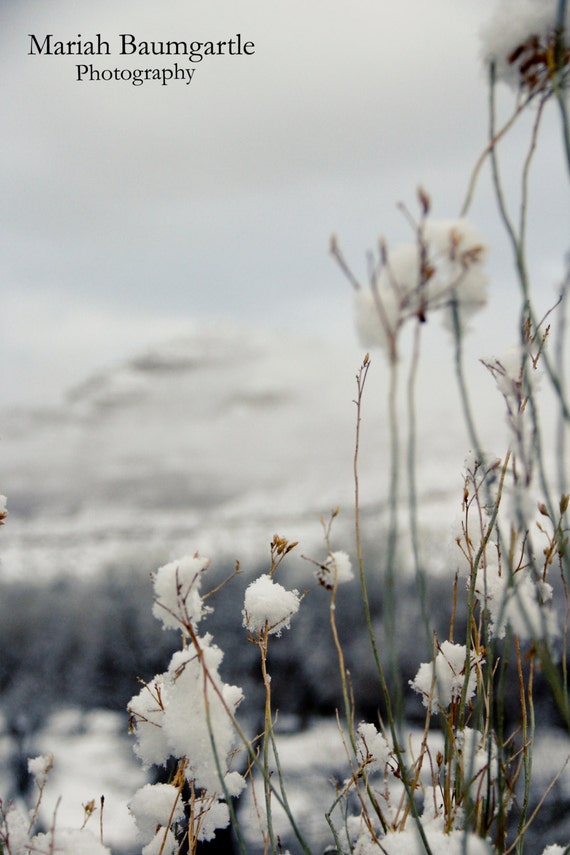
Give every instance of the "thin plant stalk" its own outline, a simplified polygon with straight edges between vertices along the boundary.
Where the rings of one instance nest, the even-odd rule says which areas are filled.
[[[220,701],[246,751],[252,767],[258,769],[264,776],[264,766],[253,747],[252,743],[241,727],[234,714],[230,709],[223,695],[209,671],[204,658],[204,654],[193,626],[189,624],[184,627],[188,630],[193,645],[196,650],[206,677]],[[287,804],[285,804],[281,795],[269,779],[269,784],[273,796],[285,812],[292,828],[295,832],[304,855],[311,855],[311,851],[298,828]]]
[[[555,359],[556,369],[563,395],[566,396],[566,364],[565,355],[567,340],[567,301],[570,294],[570,254],[567,259],[568,270],[561,291],[561,298],[558,310],[558,321],[555,342]],[[567,468],[567,426],[562,418],[557,420],[556,437],[556,456],[559,463],[558,470],[558,489],[561,496],[568,493]]]
[[[204,698],[207,727],[217,772],[228,809],[232,826],[242,855],[246,855],[246,846],[232,801],[225,783],[225,779],[215,741],[211,719],[208,686],[210,684],[223,704],[226,712],[232,721],[232,725],[240,735],[244,744],[247,744],[253,755],[253,750],[249,742],[237,724],[235,718],[228,708],[221,692],[212,677],[206,664],[202,649],[193,626],[189,621],[187,626],[193,646],[196,651],[201,664],[204,683]]]
[[[451,302],[451,308],[455,349],[454,356],[455,371],[463,413],[470,441],[479,463],[484,463],[484,456],[473,413],[465,376],[463,357],[463,335],[457,300],[455,297]]]
[[[408,417],[408,447],[407,451],[408,475],[408,492],[410,531],[416,581],[418,592],[422,619],[428,644],[431,639],[430,617],[427,590],[426,574],[422,564],[420,546],[418,517],[416,474],[417,470],[417,431],[416,408],[416,390],[420,353],[421,331],[421,322],[418,318],[414,331],[414,342],[407,387]]]
[[[331,593],[329,609],[329,619],[339,665],[343,698],[348,732],[353,753],[356,757],[357,751],[356,739],[354,727],[354,705],[350,697],[344,655],[338,634],[336,622],[336,597],[338,590],[338,577],[335,569],[333,587]],[[385,833],[388,830],[384,817],[377,800],[369,784],[366,775],[366,791]]]
[[[267,830],[271,851],[275,855],[282,850],[276,840],[273,827],[271,798],[275,795],[287,816],[293,831],[305,855],[311,855],[311,851],[305,841],[295,820],[288,801],[274,732],[272,712],[270,678],[267,669],[267,655],[269,632],[270,627],[266,626],[264,631],[259,637],[257,641],[261,656],[262,677],[265,689],[264,728],[262,748],[262,762],[261,766],[263,777],[266,814]],[[271,781],[270,758],[272,752],[278,773],[280,797]]]
[[[486,529],[479,547],[475,556],[471,570],[468,593],[467,608],[466,653],[464,672],[466,676],[470,673],[471,663],[472,631],[474,611],[476,602],[475,588],[478,569],[496,524],[510,456],[510,451],[506,456],[502,468],[497,497]],[[463,683],[459,710],[458,723],[459,728],[464,728],[467,714],[467,694],[468,682],[466,678]]]
[[[263,774],[267,830],[272,853],[276,855],[277,851],[272,819],[272,809],[271,802],[272,790],[270,778],[269,755],[273,729],[271,702],[270,678],[267,671],[266,657],[267,653],[268,628],[266,625],[264,634],[259,640],[259,647],[261,655],[261,664],[263,681],[265,692],[263,747],[262,751],[263,759]]]
[[[389,523],[384,577],[385,581],[385,605],[383,612],[386,629],[387,650],[392,680],[393,707],[396,720],[401,726],[404,705],[396,641],[397,613],[397,604],[395,586],[395,569],[399,529],[399,510],[400,454],[399,428],[397,406],[397,395],[399,383],[399,368],[397,358],[390,358],[388,407],[390,442],[389,518]]]
[[[516,268],[523,297],[523,305],[521,321],[521,336],[525,328],[526,317],[530,321],[533,331],[537,330],[539,325],[535,316],[530,299],[530,286],[526,264],[523,240],[517,234],[508,212],[504,191],[501,183],[496,144],[492,144],[490,152],[491,169],[493,184],[499,212],[512,246]],[[559,400],[562,417],[566,421],[570,421],[570,409],[564,395],[564,390],[547,354],[544,354],[543,363],[552,386]],[[491,140],[495,140],[496,108],[496,83],[495,66],[491,62],[489,73],[489,135]],[[528,167],[534,148],[534,138],[538,130],[538,126],[535,122],[529,154],[523,174],[521,205],[521,222],[524,222],[527,197]]]
[[[360,526],[359,473],[360,431],[361,426],[363,394],[370,363],[370,359],[367,353],[357,376],[357,397],[356,402],[357,410],[355,448],[353,460],[353,466],[355,497],[355,534],[360,583],[365,615],[365,621],[373,653],[376,668],[379,678],[395,755],[398,763],[401,778],[416,825],[420,837],[424,846],[426,855],[433,855],[418,813],[404,760],[390,693],[379,653],[372,622],[364,568]]]
[[[301,844],[302,850],[306,855],[311,855],[311,851],[306,844],[290,807],[284,780],[282,768],[280,760],[273,726],[271,724],[270,735],[271,745],[275,761],[278,777],[280,790],[282,799],[282,803],[286,812],[293,831],[298,840]]]
[[[534,738],[534,711],[532,697],[532,659],[528,688],[528,712],[525,697],[525,691],[519,639],[515,636],[515,644],[520,691],[522,722],[523,759],[524,773],[524,795],[518,824],[517,845],[517,853],[523,853],[525,825],[530,797],[532,770],[532,746]]]

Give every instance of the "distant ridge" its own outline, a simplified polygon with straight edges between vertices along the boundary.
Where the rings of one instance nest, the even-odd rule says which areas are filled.
[[[350,498],[353,431],[353,383],[360,356],[356,351],[322,342],[224,324],[197,325],[188,335],[145,350],[115,368],[97,373],[72,389],[60,408],[0,416],[0,453],[4,478],[1,490],[8,496],[9,524],[3,528],[2,571],[11,576],[32,563],[40,576],[71,568],[83,543],[82,566],[107,562],[114,549],[122,550],[134,540],[141,549],[167,550],[183,539],[187,549],[217,548],[221,552],[264,547],[278,526],[288,523],[286,534],[297,537],[296,530],[309,524],[320,537],[319,514]]]
[[[182,550],[253,561],[267,554],[267,544],[275,532],[301,542],[304,550],[323,547],[320,517],[340,505],[341,513],[334,530],[339,541],[352,538],[354,485],[355,377],[364,355],[358,347],[224,324],[195,324],[188,334],[147,349],[115,367],[93,375],[71,390],[60,408],[0,413],[0,458],[3,477],[0,491],[8,496],[9,521],[2,532],[0,573],[10,577],[28,574],[38,578],[65,573],[90,573],[121,562],[171,558]],[[454,501],[468,444],[454,399],[453,366],[449,359],[440,366],[429,365],[419,383],[418,477],[421,512],[431,526],[441,502]],[[387,494],[389,437],[386,404],[387,370],[383,354],[373,355],[364,404],[360,456],[360,482],[363,519],[374,521],[374,538]],[[400,440],[405,450],[406,430],[403,420]]]

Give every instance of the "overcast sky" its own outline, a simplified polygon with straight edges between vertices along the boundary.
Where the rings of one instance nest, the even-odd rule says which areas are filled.
[[[327,253],[330,234],[336,233],[356,272],[364,276],[366,251],[383,235],[391,244],[410,239],[409,227],[395,206],[401,201],[413,209],[419,183],[432,195],[435,216],[452,217],[458,214],[470,171],[486,140],[486,87],[477,34],[494,0],[168,0],[73,0],[0,0],[1,257],[0,404],[57,401],[67,387],[155,342],[187,329],[190,324],[219,318],[352,341],[350,288]],[[131,33],[139,40],[218,41],[242,36],[256,45],[253,56],[210,57],[196,64],[192,83],[77,82],[76,64],[93,62],[97,69],[190,66],[185,57],[119,57],[120,33]],[[561,272],[561,250],[569,232],[567,198],[559,192],[556,116],[546,126],[536,170],[535,193],[541,215],[533,230],[534,265],[550,300]],[[471,215],[493,247],[489,330],[509,303],[509,262],[485,174]],[[29,55],[31,33],[42,39],[50,32],[55,40],[104,38],[111,43],[111,57]],[[516,144],[505,148],[508,174]]]

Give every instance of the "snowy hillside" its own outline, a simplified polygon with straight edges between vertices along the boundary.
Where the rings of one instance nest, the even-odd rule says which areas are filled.
[[[134,357],[127,363],[90,378],[70,393],[66,402],[53,410],[0,413],[0,453],[3,477],[1,491],[8,496],[9,523],[2,532],[2,571],[5,577],[28,574],[33,578],[59,573],[83,574],[114,560],[142,553],[160,561],[185,549],[244,561],[266,553],[266,545],[275,532],[303,543],[321,542],[320,516],[340,505],[342,512],[336,532],[352,526],[355,375],[365,354],[357,348],[234,327],[213,325],[193,328],[186,337]],[[419,387],[422,417],[419,424],[419,470],[423,512],[440,497],[458,489],[462,460],[468,446],[460,415],[454,413],[453,375],[443,359],[449,378],[431,365]],[[383,354],[373,358],[364,408],[361,476],[363,513],[377,519],[386,494],[388,431],[385,402],[386,370]]]

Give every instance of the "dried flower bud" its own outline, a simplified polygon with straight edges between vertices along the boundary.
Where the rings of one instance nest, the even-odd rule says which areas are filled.
[[[418,191],[418,198],[422,209],[422,213],[426,216],[429,212],[431,203],[430,198],[426,191],[421,187],[419,187],[417,193]]]

